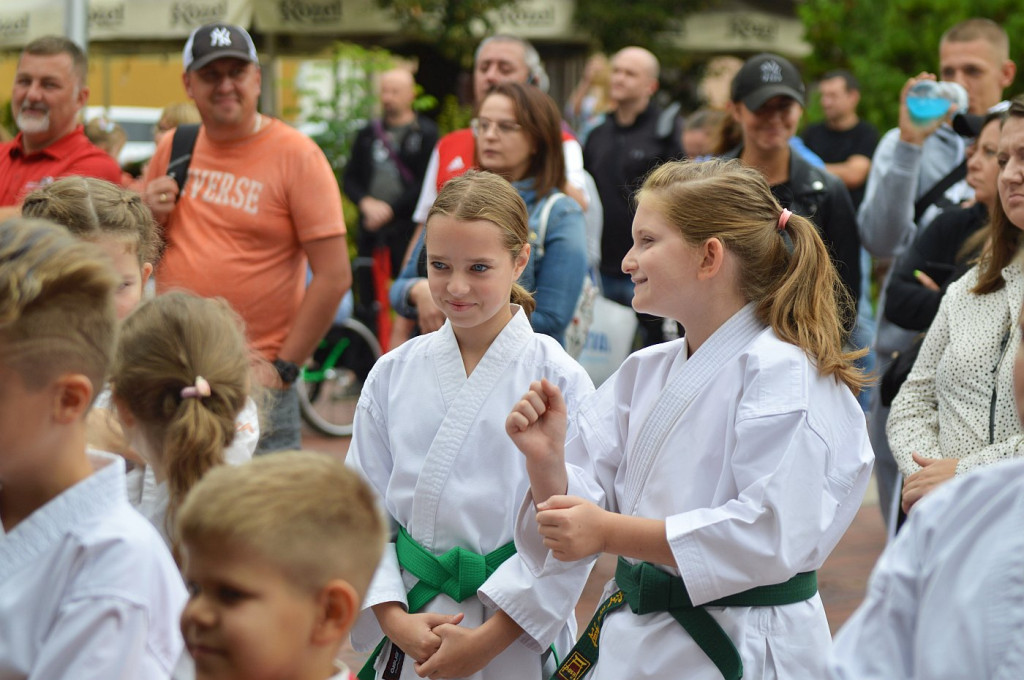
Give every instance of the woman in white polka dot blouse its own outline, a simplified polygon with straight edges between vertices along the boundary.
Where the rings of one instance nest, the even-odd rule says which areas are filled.
[[[893,402],[887,425],[890,447],[905,479],[902,500],[904,512],[938,484],[982,466],[1024,455],[1024,431],[1016,414],[1013,389],[1013,350],[1020,341],[1019,319],[1024,295],[1024,271],[1020,254],[1024,225],[1024,97],[1013,100],[1002,129],[998,149],[1000,172],[998,181],[999,197],[992,214],[991,238],[979,264],[950,286],[929,330],[910,375]]]

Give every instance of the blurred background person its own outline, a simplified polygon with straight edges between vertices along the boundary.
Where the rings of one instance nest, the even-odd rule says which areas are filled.
[[[799,73],[793,64],[779,55],[764,53],[748,59],[733,80],[731,114],[741,130],[742,143],[722,157],[735,158],[763,173],[780,203],[793,212],[811,220],[817,227],[852,303],[856,304],[860,291],[859,244],[855,214],[847,190],[837,177],[811,164],[791,148],[790,139],[794,136],[803,112],[805,88]],[[856,320],[855,308],[851,307],[844,319],[851,332]]]
[[[104,116],[99,116],[86,122],[84,128],[85,135],[93,144],[103,150],[117,162],[122,149],[127,141],[127,136],[122,126]],[[134,180],[132,175],[121,168],[121,176],[120,185],[126,187]]]
[[[431,152],[438,140],[437,124],[412,110],[416,94],[416,83],[409,69],[396,68],[378,75],[378,94],[381,116],[372,120],[357,132],[343,178],[343,189],[346,196],[359,207],[360,219],[356,239],[357,257],[373,259],[373,267],[355,267],[354,284],[358,293],[355,314],[375,330],[385,351],[407,339],[412,329],[411,324],[391,323],[388,290],[392,276],[401,270],[417,224],[412,218]]]
[[[678,160],[684,155],[681,144],[682,122],[671,110],[664,110],[652,99],[659,88],[660,65],[656,56],[642,47],[631,46],[622,49],[613,56],[610,95],[614,111],[588,136],[584,149],[584,166],[594,179],[604,212],[600,271],[604,296],[623,305],[631,305],[635,289],[629,275],[622,271],[622,259],[632,246],[632,225],[635,210],[632,199],[643,179],[653,169],[668,160]],[[664,341],[663,319],[640,314],[640,340],[645,346]]]
[[[72,175],[92,176],[116,183],[121,180],[121,171],[116,161],[89,142],[79,121],[79,113],[88,101],[89,91],[86,82],[87,56],[75,43],[61,36],[44,36],[27,44],[20,55],[11,97],[11,111],[19,131],[15,139],[0,146],[0,220],[19,214],[21,202],[29,192],[56,178]]]
[[[589,57],[585,65],[583,75],[570,95],[565,107],[565,119],[572,126],[581,144],[584,144],[591,129],[602,122],[604,117],[612,108],[609,92],[611,66],[607,56],[602,53],[595,53]]]

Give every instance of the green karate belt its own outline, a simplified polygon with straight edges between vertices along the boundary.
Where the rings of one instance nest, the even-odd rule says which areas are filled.
[[[580,680],[598,660],[598,641],[604,618],[627,602],[634,613],[640,615],[664,611],[669,613],[686,631],[716,666],[726,680],[739,680],[743,675],[742,662],[733,642],[704,607],[753,606],[773,606],[790,604],[810,599],[817,591],[816,572],[800,573],[784,583],[758,587],[697,606],[693,605],[682,579],[671,575],[646,562],[632,564],[619,557],[615,577],[619,590],[601,604],[579,641],[556,671],[551,680]]]
[[[473,596],[486,580],[503,562],[516,553],[514,542],[510,542],[483,556],[460,547],[453,548],[437,557],[413,539],[403,527],[399,532],[396,542],[398,560],[401,567],[418,578],[419,582],[408,592],[408,613],[416,613],[435,597],[443,592],[458,603]],[[375,663],[387,640],[386,636],[381,641],[358,674],[358,680],[373,680]]]

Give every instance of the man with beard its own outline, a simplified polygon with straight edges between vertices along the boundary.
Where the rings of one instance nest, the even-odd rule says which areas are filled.
[[[12,92],[12,113],[19,132],[13,141],[0,145],[0,220],[20,212],[20,203],[26,194],[61,177],[73,175],[90,176],[117,183],[121,180],[121,171],[115,160],[88,140],[78,119],[78,114],[88,101],[89,90],[86,86],[87,60],[85,53],[74,42],[59,36],[44,36],[29,43],[21,53]]]

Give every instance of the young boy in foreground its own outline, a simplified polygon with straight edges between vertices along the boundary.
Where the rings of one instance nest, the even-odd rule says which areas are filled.
[[[182,551],[185,578],[190,596],[181,618],[181,628],[199,680],[354,680],[355,676],[335,660],[360,609],[361,601],[382,554],[387,529],[366,484],[340,462],[328,456],[309,452],[287,452],[257,459],[240,466],[214,468],[192,489],[179,511],[177,527]]]

